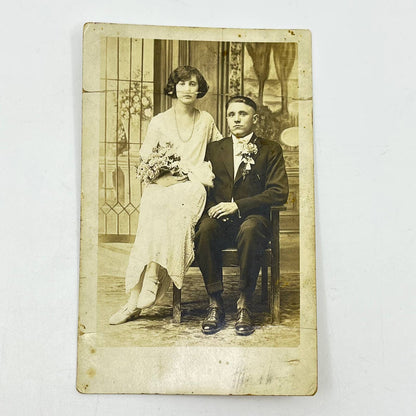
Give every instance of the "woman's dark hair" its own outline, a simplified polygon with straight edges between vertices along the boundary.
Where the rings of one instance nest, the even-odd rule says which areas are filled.
[[[201,98],[205,96],[209,88],[209,87],[205,79],[202,75],[197,68],[190,66],[181,66],[173,70],[168,79],[167,85],[164,90],[165,95],[171,96],[173,98],[177,98],[176,91],[176,85],[181,81],[186,81],[191,79],[192,75],[195,75],[198,82],[198,91],[197,98]]]

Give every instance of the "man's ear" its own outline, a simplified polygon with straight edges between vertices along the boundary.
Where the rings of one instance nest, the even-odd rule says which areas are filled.
[[[257,113],[253,115],[253,124],[256,124],[258,121],[259,117]]]

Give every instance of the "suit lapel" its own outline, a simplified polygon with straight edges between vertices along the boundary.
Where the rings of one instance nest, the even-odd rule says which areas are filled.
[[[232,138],[226,138],[223,142],[222,146],[221,147],[221,154],[220,156],[225,166],[227,172],[232,180],[234,176],[234,166],[233,151]]]

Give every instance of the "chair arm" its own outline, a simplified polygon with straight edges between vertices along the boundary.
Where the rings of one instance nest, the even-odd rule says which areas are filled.
[[[279,212],[284,211],[288,208],[282,205],[277,205],[275,206],[271,206],[270,209],[270,218],[272,229],[272,236],[271,240],[272,246],[273,248],[273,246],[278,249],[279,245],[279,234],[280,230],[279,219]]]
[[[283,211],[287,210],[287,207],[283,205],[278,205],[274,206],[271,206],[270,210],[272,211],[270,212]]]
[[[282,205],[276,205],[270,207],[270,219],[273,224],[273,219],[278,218],[281,211],[283,211],[287,210],[286,206]]]

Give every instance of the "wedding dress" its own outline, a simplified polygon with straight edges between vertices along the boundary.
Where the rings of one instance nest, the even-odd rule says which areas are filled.
[[[167,290],[171,279],[178,289],[182,287],[184,276],[187,270],[194,259],[194,229],[205,207],[206,197],[205,185],[212,181],[213,175],[208,163],[204,161],[206,148],[208,143],[222,138],[211,115],[204,111],[198,111],[191,137],[187,140],[183,140],[180,136],[177,129],[174,110],[172,108],[154,117],[149,124],[145,140],[140,151],[141,157],[146,158],[158,142],[163,145],[170,141],[174,146],[175,151],[181,158],[181,163],[189,172],[189,181],[182,182],[166,187],[155,184],[147,185],[144,189],[140,206],[138,227],[134,244],[131,251],[126,276],[125,288],[128,293],[137,283],[140,290],[143,280],[144,272],[147,264],[154,262],[162,267],[159,271],[160,284],[157,297],[158,301]]]

